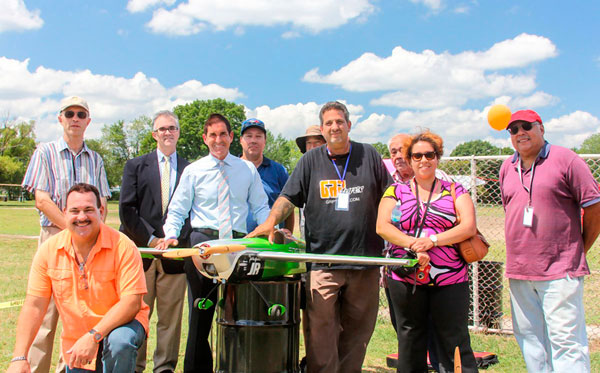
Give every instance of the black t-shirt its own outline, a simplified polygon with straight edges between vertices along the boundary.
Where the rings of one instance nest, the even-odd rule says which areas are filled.
[[[305,222],[305,235],[307,246],[307,252],[315,253],[372,256],[381,256],[384,245],[382,238],[376,234],[376,223],[378,204],[386,188],[392,181],[379,154],[372,146],[352,141],[348,165],[345,177],[346,184],[345,189],[350,193],[348,211],[336,210],[337,192],[343,186],[325,145],[306,153],[300,160],[281,193],[286,198],[298,207],[304,206]],[[342,155],[334,159],[340,175],[343,174],[348,155]],[[364,268],[363,266],[349,265],[337,265],[336,268]],[[313,264],[312,269],[324,268],[328,266]]]

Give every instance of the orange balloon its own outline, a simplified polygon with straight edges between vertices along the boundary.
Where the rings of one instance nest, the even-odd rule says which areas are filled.
[[[505,105],[501,104],[496,104],[491,107],[489,111],[487,116],[488,122],[492,128],[500,131],[506,129],[510,121],[511,116],[511,112],[509,108]]]

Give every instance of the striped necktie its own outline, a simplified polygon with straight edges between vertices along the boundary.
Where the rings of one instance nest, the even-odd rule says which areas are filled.
[[[164,163],[162,171],[161,180],[161,190],[162,208],[162,212],[164,216],[169,202],[170,192],[170,157],[164,156]]]
[[[225,163],[220,160],[218,168],[218,197],[219,231],[219,239],[232,239],[232,226],[229,199],[229,189],[228,180],[225,171]]]

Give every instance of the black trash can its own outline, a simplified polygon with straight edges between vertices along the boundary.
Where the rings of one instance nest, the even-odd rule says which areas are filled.
[[[503,271],[503,263],[495,261],[480,261],[469,265],[470,302],[469,315],[469,325],[474,326],[495,329],[501,329],[501,319],[503,315],[502,309]]]
[[[233,283],[228,283],[219,288],[219,301],[217,305],[216,360],[215,372],[265,372],[299,372],[300,282],[299,278],[285,279],[275,281],[261,281]]]

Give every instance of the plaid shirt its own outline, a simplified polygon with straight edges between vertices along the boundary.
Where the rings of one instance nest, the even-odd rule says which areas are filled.
[[[49,193],[53,202],[63,211],[66,203],[66,195],[70,187],[78,183],[87,183],[96,186],[99,190],[101,197],[111,197],[103,161],[99,154],[89,149],[84,143],[81,151],[76,155],[72,153],[62,136],[59,140],[48,143],[39,144],[30,161],[21,186],[31,192],[38,189]],[[40,226],[53,226],[52,222],[40,211]]]

